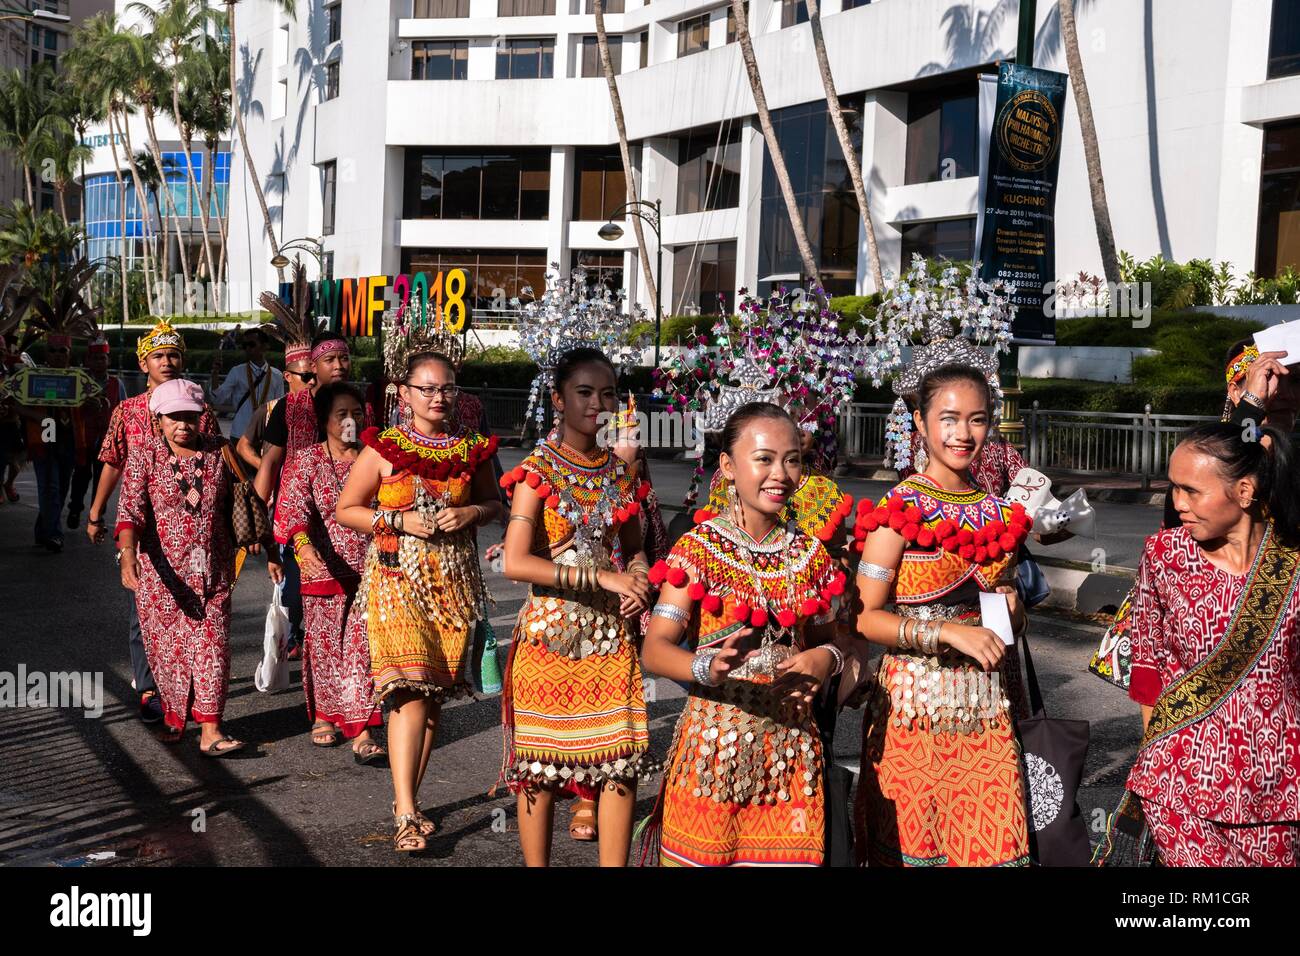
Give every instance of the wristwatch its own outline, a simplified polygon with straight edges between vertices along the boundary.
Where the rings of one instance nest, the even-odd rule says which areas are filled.
[[[1241,395],[1241,400],[1261,409],[1265,408],[1265,401],[1248,389],[1243,389]]]

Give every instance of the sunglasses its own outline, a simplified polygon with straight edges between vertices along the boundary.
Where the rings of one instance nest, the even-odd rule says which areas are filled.
[[[283,374],[297,376],[304,383],[309,384],[315,380],[316,376],[314,372],[305,372],[287,371]]]

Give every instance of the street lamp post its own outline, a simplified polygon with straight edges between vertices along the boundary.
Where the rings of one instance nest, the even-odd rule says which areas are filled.
[[[635,216],[648,224],[655,234],[657,247],[656,256],[656,297],[654,367],[659,367],[663,310],[663,298],[662,271],[661,200],[652,201],[638,200],[623,204],[611,214],[607,223],[598,230],[598,236],[607,241],[614,241],[622,237],[624,229],[613,221],[616,217],[630,215]]]
[[[303,237],[301,238],[293,239],[281,244],[279,253],[270,259],[270,264],[278,270],[285,268],[290,265],[290,261],[284,252],[291,249],[306,252],[316,260],[322,277],[324,279],[324,252],[322,240],[312,237]]]
[[[5,7],[0,7],[0,21],[11,20],[43,21],[53,23],[69,23],[71,19],[69,15],[56,13],[42,9],[27,10]]]

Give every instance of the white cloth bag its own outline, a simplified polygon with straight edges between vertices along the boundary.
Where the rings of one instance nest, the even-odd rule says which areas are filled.
[[[273,589],[273,597],[266,616],[263,657],[255,671],[254,678],[255,688],[260,692],[277,692],[289,687],[289,664],[287,658],[287,642],[290,628],[288,614],[281,597],[283,587],[282,583]]]

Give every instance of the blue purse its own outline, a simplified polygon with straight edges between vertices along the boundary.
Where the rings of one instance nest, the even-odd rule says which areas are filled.
[[[1031,608],[1043,602],[1051,594],[1051,588],[1039,565],[1033,558],[1028,549],[1022,546],[1019,552],[1016,573],[1016,587],[1020,598],[1026,608]]]

